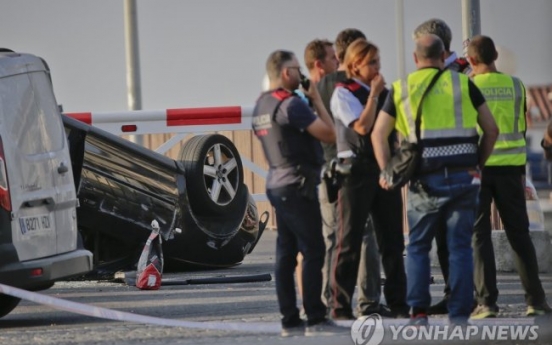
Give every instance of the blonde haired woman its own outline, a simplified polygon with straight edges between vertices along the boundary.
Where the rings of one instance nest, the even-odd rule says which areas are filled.
[[[383,77],[380,73],[380,59],[379,50],[376,45],[363,39],[358,39],[347,48],[344,61],[348,79],[336,85],[330,104],[334,116],[337,135],[337,148],[339,160],[352,165],[351,173],[344,181],[338,197],[337,251],[332,265],[331,294],[329,305],[331,317],[335,319],[349,319],[354,318],[351,305],[361,256],[360,252],[363,235],[373,227],[366,227],[369,214],[371,214],[386,277],[384,294],[392,315],[399,317],[408,317],[408,307],[406,303],[406,279],[402,254],[404,249],[404,241],[402,223],[402,202],[400,191],[384,191],[378,184],[380,171],[375,158],[370,139],[370,134],[377,115],[388,94]],[[389,140],[394,141],[395,136],[393,132]],[[378,248],[367,248],[367,250],[378,250]]]

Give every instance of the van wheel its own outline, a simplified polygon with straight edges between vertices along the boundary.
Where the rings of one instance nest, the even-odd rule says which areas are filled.
[[[243,169],[241,159],[237,150],[233,143],[227,137],[217,134],[195,136],[182,146],[179,157],[185,168],[186,184],[191,207],[198,214],[210,216],[232,213],[238,205],[236,198],[245,187],[243,183]]]
[[[12,296],[1,294],[0,295],[0,318],[5,316],[11,312],[14,308],[16,308],[20,301],[20,299]]]

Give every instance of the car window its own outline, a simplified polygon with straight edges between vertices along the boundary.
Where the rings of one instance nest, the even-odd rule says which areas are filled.
[[[0,79],[0,125],[6,128],[12,142],[16,144],[21,154],[31,155],[60,150],[63,148],[63,130],[56,102],[52,92],[49,79],[44,72],[33,72],[35,73],[24,74],[7,77]]]

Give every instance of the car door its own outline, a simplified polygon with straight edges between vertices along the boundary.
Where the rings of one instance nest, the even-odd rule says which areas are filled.
[[[50,80],[43,74],[37,73],[30,75],[34,90],[42,90],[36,98],[38,106],[44,117],[46,125],[42,128],[51,144],[48,150],[52,172],[53,183],[56,193],[53,198],[54,202],[53,212],[55,216],[57,253],[62,253],[75,250],[77,241],[77,226],[76,209],[78,201],[76,194],[69,150],[61,116],[52,88]]]
[[[21,56],[18,62],[14,63],[12,75],[0,79],[1,117],[3,151],[11,201],[11,227],[13,243],[20,261],[35,259],[74,250],[76,246],[76,222],[75,207],[76,199],[66,143],[60,116],[46,69],[40,59],[30,56]],[[66,169],[58,169],[63,162]]]

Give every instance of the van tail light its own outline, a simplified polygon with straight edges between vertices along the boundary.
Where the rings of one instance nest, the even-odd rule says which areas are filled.
[[[6,161],[3,146],[2,138],[0,136],[0,207],[10,212],[12,211],[11,199],[9,189],[8,179],[6,167]]]
[[[38,277],[43,275],[43,269],[41,268],[35,268],[30,271],[30,276],[33,277]]]

